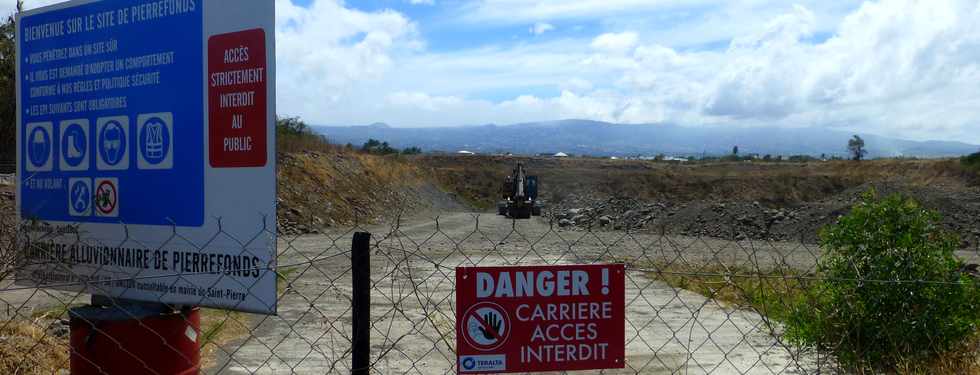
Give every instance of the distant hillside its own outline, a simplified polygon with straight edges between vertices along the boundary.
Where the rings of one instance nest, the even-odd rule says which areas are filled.
[[[325,135],[333,142],[360,145],[370,138],[384,140],[399,148],[418,146],[427,151],[449,151],[466,150],[483,153],[509,152],[527,154],[564,152],[573,154],[607,156],[649,155],[661,153],[669,155],[722,155],[730,153],[734,145],[738,145],[741,154],[808,155],[846,155],[846,143],[853,133],[821,128],[806,128],[794,129],[770,127],[693,127],[673,125],[626,125],[584,120],[564,120],[551,122],[436,128],[403,128],[380,124],[361,126],[319,126],[314,129]],[[976,152],[980,146],[958,142],[936,141],[913,141],[863,134],[870,157],[901,156],[932,157],[957,156]]]

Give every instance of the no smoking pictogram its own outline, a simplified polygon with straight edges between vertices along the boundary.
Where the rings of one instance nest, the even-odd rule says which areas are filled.
[[[463,330],[463,336],[469,344],[477,350],[486,351],[496,349],[506,342],[511,330],[511,326],[509,317],[501,306],[488,302],[484,302],[473,305],[464,316],[465,324],[462,328]]]
[[[116,210],[118,199],[118,190],[115,183],[110,180],[102,180],[98,185],[96,189],[95,202],[95,206],[100,214],[105,215],[112,215]]]

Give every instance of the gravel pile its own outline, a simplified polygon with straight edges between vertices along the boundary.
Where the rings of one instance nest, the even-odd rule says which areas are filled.
[[[624,230],[741,240],[800,241],[816,244],[820,227],[835,223],[837,218],[847,213],[850,207],[860,200],[862,194],[873,187],[882,195],[900,193],[913,197],[924,206],[942,213],[943,227],[960,235],[963,248],[977,248],[980,232],[980,195],[976,191],[948,189],[940,186],[910,187],[886,183],[858,187],[817,202],[802,202],[779,206],[764,203],[739,201],[703,202],[642,201],[631,197],[600,198],[587,196],[570,196],[559,204],[553,204],[546,214],[560,228],[584,230]]]

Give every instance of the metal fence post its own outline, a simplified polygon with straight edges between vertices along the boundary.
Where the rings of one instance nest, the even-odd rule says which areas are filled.
[[[370,363],[370,295],[371,284],[370,275],[370,233],[358,232],[353,235],[351,258],[352,262],[352,323],[353,327],[352,348],[352,375],[369,375]]]

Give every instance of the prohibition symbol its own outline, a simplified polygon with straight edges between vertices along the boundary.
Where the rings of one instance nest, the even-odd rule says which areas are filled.
[[[116,186],[109,180],[102,181],[97,187],[95,198],[95,205],[97,209],[102,215],[111,215],[116,208],[118,200],[118,192]]]
[[[474,305],[470,308],[464,316],[465,321],[462,328],[463,332],[463,336],[467,343],[474,348],[481,351],[489,351],[500,347],[508,338],[511,330],[511,326],[509,318],[503,308],[496,304],[489,302],[482,302]]]

